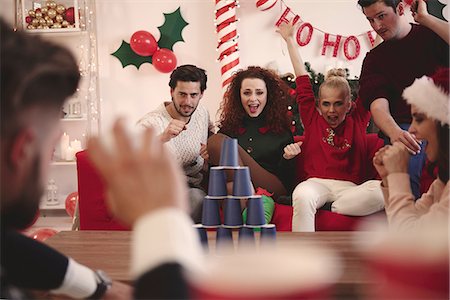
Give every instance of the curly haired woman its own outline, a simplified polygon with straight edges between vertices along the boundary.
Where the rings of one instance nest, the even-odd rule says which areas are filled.
[[[294,143],[293,136],[290,130],[290,123],[287,113],[288,87],[274,72],[260,67],[252,66],[236,73],[225,94],[220,110],[220,117],[218,122],[219,132],[208,139],[208,152],[210,156],[210,163],[217,165],[220,159],[220,150],[223,139],[229,137],[238,139],[239,164],[249,166],[252,181],[255,187],[261,187],[273,194],[274,199],[291,193],[294,176],[294,161],[290,160],[296,155],[291,154],[290,148],[296,148],[295,154],[300,153],[300,145]]]

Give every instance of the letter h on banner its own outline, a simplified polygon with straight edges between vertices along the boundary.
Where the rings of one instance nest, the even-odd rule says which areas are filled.
[[[334,47],[333,53],[333,57],[336,57],[338,52],[340,43],[342,36],[340,35],[336,35],[336,41],[330,41],[329,36],[330,38],[330,34],[325,32],[324,39],[321,56],[322,55],[324,56],[326,52],[326,47],[330,46],[333,47]]]
[[[277,26],[275,27],[279,27],[281,23],[285,22],[288,23],[290,22],[290,18],[289,20],[287,17],[289,13],[294,14],[290,12],[292,11],[291,10],[288,6],[284,11],[280,18],[277,21],[275,25]],[[298,21],[301,18],[297,15],[294,15],[293,19],[292,20],[292,24],[295,25]]]

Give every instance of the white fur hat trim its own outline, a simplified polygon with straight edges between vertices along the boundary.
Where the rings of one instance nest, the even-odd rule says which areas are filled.
[[[428,116],[448,125],[450,125],[449,96],[439,87],[435,85],[432,79],[426,76],[420,78],[415,80],[412,85],[406,88],[403,93],[403,98],[406,99],[407,103],[415,106]]]

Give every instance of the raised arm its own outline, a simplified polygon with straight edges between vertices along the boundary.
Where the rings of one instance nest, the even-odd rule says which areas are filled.
[[[294,27],[291,23],[287,23],[283,22],[276,31],[280,34],[285,41],[287,46],[292,65],[294,69],[295,75],[297,77],[304,75],[308,75],[303,62],[296,45],[293,37]]]
[[[417,4],[415,3],[411,6],[412,14],[415,21],[420,24],[427,27],[433,31],[438,35],[449,45],[449,37],[450,33],[449,26],[448,22],[440,19],[428,13],[426,3],[422,0],[416,0]],[[416,9],[413,7],[417,7]]]

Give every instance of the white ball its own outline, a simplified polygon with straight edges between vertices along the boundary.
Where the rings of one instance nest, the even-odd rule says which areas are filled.
[[[256,2],[256,6],[259,10],[264,11],[271,9],[276,4],[278,0],[259,0]]]

